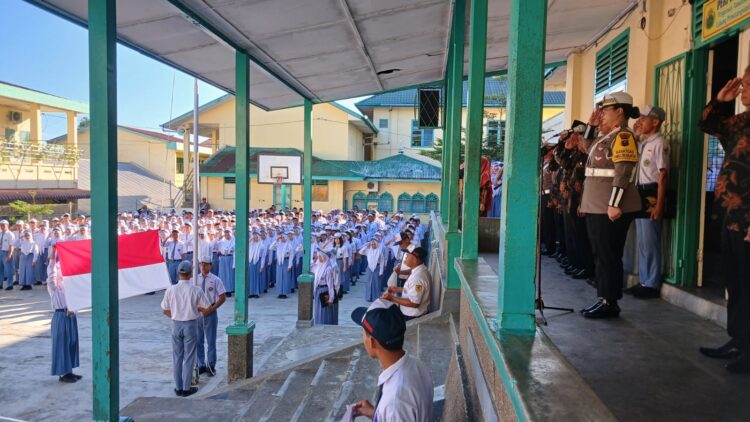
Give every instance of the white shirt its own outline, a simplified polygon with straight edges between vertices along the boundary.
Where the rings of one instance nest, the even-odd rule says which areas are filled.
[[[212,304],[216,303],[221,295],[226,293],[224,284],[219,277],[210,272],[205,277],[202,273],[198,274],[198,285],[206,296],[209,303]]]
[[[174,239],[170,238],[167,242],[165,246],[165,259],[170,260],[182,260],[182,256],[185,252],[184,244],[180,240],[175,241]]]
[[[9,251],[10,247],[15,245],[15,236],[13,232],[9,231],[0,232],[0,251]]]
[[[375,411],[373,422],[407,421],[412,422],[433,422],[433,380],[427,367],[418,359],[405,354],[402,358],[383,371],[378,377],[378,387],[382,386],[382,395]]]
[[[647,184],[658,183],[660,170],[663,169],[669,169],[669,143],[658,133],[642,141],[638,146],[640,156],[638,170],[638,184]]]
[[[196,319],[200,315],[197,307],[206,308],[210,306],[208,299],[201,289],[193,284],[191,280],[180,280],[177,284],[169,287],[166,291],[161,304],[162,310],[171,310],[171,319],[175,321],[191,321]]]
[[[406,316],[414,317],[424,315],[428,310],[430,302],[431,274],[425,265],[422,264],[413,269],[409,277],[404,284],[402,296],[415,304],[420,305],[416,308],[404,306],[400,306],[401,312]]]
[[[191,233],[182,233],[179,238],[181,242],[185,245],[185,251],[186,253],[193,252],[193,234]]]

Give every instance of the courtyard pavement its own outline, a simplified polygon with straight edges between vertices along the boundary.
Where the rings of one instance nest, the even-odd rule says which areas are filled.
[[[32,291],[0,291],[0,404],[0,422],[5,418],[33,421],[52,420],[80,421],[92,419],[92,367],[91,314],[89,309],[78,314],[81,367],[75,371],[84,378],[76,384],[59,383],[56,377],[50,376],[51,349],[50,328],[51,311],[49,297],[45,287],[36,285]],[[154,295],[134,297],[120,302],[120,408],[141,396],[174,397],[173,388],[170,320],[162,315],[160,307],[163,291]],[[296,329],[298,296],[294,294],[284,301],[271,292],[258,299],[249,299],[249,318],[257,324],[254,332],[255,374],[287,364],[310,353],[321,353],[338,347],[341,343],[355,341],[360,337],[359,329],[348,316],[355,307],[368,305],[363,296],[364,283],[358,283],[340,304],[339,314],[340,327],[318,327],[335,340],[297,346],[294,341],[288,341],[289,345],[280,348],[279,344]],[[217,346],[218,361],[217,376],[212,378],[201,377],[199,396],[223,384],[226,377],[227,345],[226,327],[232,323],[234,298],[230,298],[219,310],[219,324]]]

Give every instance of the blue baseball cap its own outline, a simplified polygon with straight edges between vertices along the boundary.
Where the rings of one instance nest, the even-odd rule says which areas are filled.
[[[191,262],[186,260],[181,262],[178,266],[177,271],[180,274],[191,274],[193,270],[193,267]]]
[[[391,302],[378,299],[371,304],[369,308],[359,307],[353,310],[351,317],[354,322],[362,327],[370,336],[375,338],[385,349],[392,350],[400,350],[403,346],[404,339],[406,328],[404,317],[397,305]]]

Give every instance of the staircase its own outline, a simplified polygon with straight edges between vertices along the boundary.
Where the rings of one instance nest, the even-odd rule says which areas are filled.
[[[315,356],[286,367],[243,381],[228,385],[199,398],[186,399],[174,398],[139,398],[122,410],[121,414],[132,417],[139,422],[148,421],[185,420],[298,421],[341,421],[347,405],[362,399],[373,400],[377,387],[377,379],[381,371],[378,361],[369,357],[360,342],[322,356]],[[420,358],[430,369],[436,389],[434,400],[435,420],[440,420],[443,402],[443,388],[452,354],[458,341],[453,316],[436,314],[408,323],[404,349]]]
[[[187,174],[185,175],[182,187],[175,197],[173,202],[175,207],[180,208],[191,208],[194,206],[193,201],[193,185],[194,173],[192,170]]]

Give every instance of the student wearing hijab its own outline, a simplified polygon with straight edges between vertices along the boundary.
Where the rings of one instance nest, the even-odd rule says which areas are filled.
[[[47,221],[43,221],[39,224],[39,228],[32,235],[33,240],[37,244],[39,251],[39,256],[34,265],[35,285],[41,285],[46,283],[47,277],[47,240],[49,234],[47,230]]]
[[[384,262],[384,257],[382,249],[374,238],[369,244],[362,248],[359,252],[367,261],[367,266],[365,278],[367,282],[367,286],[364,291],[364,297],[368,302],[372,302],[380,296],[381,289],[380,282],[380,278],[383,274]]]
[[[344,233],[344,245],[348,248],[349,252],[349,264],[346,269],[347,277],[349,281],[351,286],[355,286],[358,279],[358,274],[355,273],[355,258],[358,250],[357,246],[353,241],[352,231],[348,229],[348,231]]]
[[[279,299],[286,299],[291,292],[292,286],[292,266],[293,246],[287,239],[287,234],[282,232],[279,235],[277,240],[270,246],[269,250],[275,251],[277,257],[276,276],[276,289]]]
[[[333,245],[336,262],[340,276],[341,276],[344,293],[348,293],[350,289],[350,281],[347,274],[347,269],[349,265],[350,258],[349,249],[345,246],[343,236],[338,232],[334,237]]]
[[[311,268],[315,276],[314,287],[313,314],[314,324],[319,325],[338,325],[338,302],[336,298],[337,286],[336,280],[339,279],[338,268],[325,252],[319,251],[316,254],[316,259]],[[322,299],[327,292],[327,300]]]
[[[266,252],[263,244],[260,239],[260,236],[258,232],[253,232],[251,240],[248,246],[248,267],[247,276],[249,281],[248,286],[249,298],[259,298],[261,293],[267,292],[263,279],[265,275],[264,271],[266,259]]]
[[[31,290],[35,281],[34,266],[39,258],[39,247],[34,241],[30,230],[23,231],[23,236],[19,246],[20,253],[19,264],[19,284],[22,286],[20,290]]]
[[[83,377],[73,373],[73,369],[79,367],[79,349],[77,319],[75,313],[67,308],[67,304],[64,289],[62,275],[59,264],[53,257],[50,262],[47,284],[47,289],[51,299],[51,305],[54,311],[51,322],[52,358],[51,375],[59,377],[59,381],[65,383],[75,383]]]
[[[217,243],[219,254],[219,278],[223,281],[226,292],[226,297],[231,297],[235,290],[234,279],[234,270],[233,266],[234,258],[235,242],[230,229],[225,229],[223,238]]]

